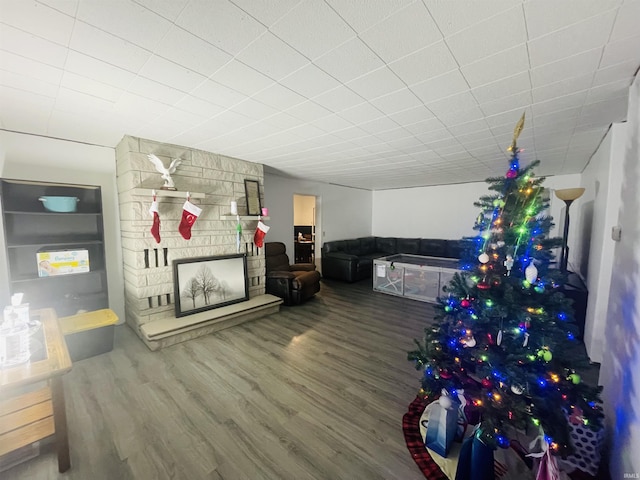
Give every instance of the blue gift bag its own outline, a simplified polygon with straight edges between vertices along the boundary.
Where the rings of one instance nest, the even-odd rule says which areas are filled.
[[[438,403],[433,403],[430,407],[428,422],[425,440],[425,446],[442,456],[446,457],[456,434],[458,422],[458,408],[445,409]]]

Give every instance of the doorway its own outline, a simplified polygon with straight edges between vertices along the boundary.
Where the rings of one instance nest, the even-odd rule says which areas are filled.
[[[311,195],[302,195],[294,194],[293,199],[294,224],[293,228],[294,240],[294,257],[295,263],[315,263],[316,219],[316,197]]]

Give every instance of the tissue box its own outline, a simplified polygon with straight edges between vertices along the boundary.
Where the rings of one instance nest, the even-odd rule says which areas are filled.
[[[37,265],[39,277],[43,277],[68,274],[85,273],[90,271],[89,264],[89,257],[88,250],[83,249],[77,250],[47,251],[37,253]]]

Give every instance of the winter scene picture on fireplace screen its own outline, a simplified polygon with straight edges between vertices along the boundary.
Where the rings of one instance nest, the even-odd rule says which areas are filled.
[[[233,255],[202,257],[173,260],[174,280],[175,310],[176,318],[248,300],[248,282],[246,257],[243,253]]]

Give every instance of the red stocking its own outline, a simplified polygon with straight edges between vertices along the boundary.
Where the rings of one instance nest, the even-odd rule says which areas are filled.
[[[158,244],[161,240],[160,235],[160,220],[158,208],[158,202],[154,199],[150,208],[149,211],[153,216],[153,224],[150,231]]]
[[[256,230],[254,236],[254,243],[258,248],[262,248],[264,240],[265,235],[269,230],[271,228],[260,221],[258,221],[257,229]]]
[[[202,211],[202,209],[193,204],[188,200],[183,204],[183,209],[181,222],[179,226],[179,231],[183,238],[187,240],[191,239],[191,229],[193,225]]]

